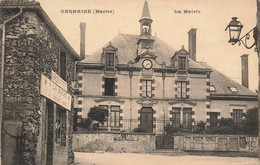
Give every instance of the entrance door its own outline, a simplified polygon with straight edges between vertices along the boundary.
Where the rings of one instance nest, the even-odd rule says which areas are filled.
[[[152,133],[153,131],[153,109],[150,107],[143,107],[141,110],[141,128],[144,128],[142,129],[147,130],[148,133]]]

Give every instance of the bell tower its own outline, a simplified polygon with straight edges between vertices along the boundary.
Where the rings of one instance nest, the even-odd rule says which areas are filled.
[[[138,46],[137,51],[137,56],[148,50],[151,52],[153,52],[153,44],[154,40],[151,34],[151,25],[153,21],[151,18],[151,17],[147,1],[145,1],[143,8],[142,16],[141,17],[139,21],[140,23],[140,35],[139,39],[137,43]]]

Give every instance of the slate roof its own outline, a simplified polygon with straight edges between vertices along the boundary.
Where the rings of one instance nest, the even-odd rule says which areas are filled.
[[[196,62],[203,66],[212,70],[212,72],[210,76],[210,85],[214,85],[214,86],[216,90],[212,95],[218,95],[235,96],[246,96],[244,95],[253,96],[257,96],[257,94],[240,84],[223,74],[214,68],[209,65],[205,62]],[[229,87],[233,87],[237,88],[238,92],[232,92]]]
[[[142,14],[141,19],[144,18],[151,18],[151,17],[148,5],[147,1],[146,0],[143,7],[143,11]]]
[[[103,46],[103,48],[109,45],[109,43],[110,42],[116,48],[118,48],[117,54],[119,62],[119,64],[127,64],[130,60],[133,61],[135,60],[137,47],[137,42],[140,36],[138,35],[124,34],[120,33],[115,37],[113,39]],[[154,36],[155,41],[154,42],[154,47],[155,55],[157,56],[156,61],[161,65],[164,61],[168,67],[172,67],[171,60],[172,56],[175,54],[176,50],[156,36]],[[86,59],[81,62],[92,63],[100,63],[101,61],[101,55],[103,51],[101,47],[100,49],[92,54],[88,57],[84,58]],[[206,69],[206,68],[192,60],[193,59],[189,59],[189,67],[194,69],[198,68],[199,69]]]
[[[234,81],[230,78],[226,76],[204,62],[197,62],[189,58],[189,68],[191,69],[212,71],[210,78],[210,83],[216,88],[216,92],[212,93],[212,95],[233,96],[248,96],[257,97],[256,93],[252,91],[238,83]],[[120,33],[114,38],[110,41],[113,46],[118,49],[117,54],[120,66],[121,65],[127,64],[131,59],[133,62],[136,56],[137,42],[140,35],[136,35],[124,34]],[[154,47],[155,55],[157,56],[156,61],[160,64],[165,61],[167,68],[172,68],[171,58],[176,52],[176,50],[156,36],[154,36],[155,41],[154,42]],[[102,48],[101,48],[82,61],[89,64],[92,63],[100,63],[101,61]],[[236,87],[239,92],[232,92],[229,87]],[[110,44],[108,43],[103,46],[104,48]],[[178,52],[182,50],[181,48]]]

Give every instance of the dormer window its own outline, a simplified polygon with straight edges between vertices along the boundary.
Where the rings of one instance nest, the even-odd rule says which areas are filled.
[[[229,89],[230,89],[232,93],[237,93],[238,91],[236,87],[229,87]]]
[[[180,56],[178,59],[178,66],[179,70],[186,70],[186,57]]]
[[[114,53],[106,53],[106,66],[114,66]]]

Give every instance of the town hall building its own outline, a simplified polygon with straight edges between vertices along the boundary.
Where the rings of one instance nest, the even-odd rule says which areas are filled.
[[[257,94],[246,87],[234,81],[205,63],[196,61],[196,29],[192,28],[188,33],[188,48],[182,47],[177,51],[156,36],[152,36],[152,20],[147,2],[145,1],[141,18],[140,19],[140,35],[119,34],[101,49],[91,55],[82,62],[77,63],[77,68],[78,94],[74,102],[78,119],[82,118],[86,118],[91,107],[95,106],[99,106],[109,111],[109,116],[104,124],[100,126],[100,129],[111,131],[123,131],[130,132],[138,128],[150,133],[161,133],[166,122],[176,128],[181,127],[188,130],[192,130],[195,125],[200,121],[206,122],[206,128],[219,126],[220,117],[233,118],[236,123],[240,123],[244,115],[249,108],[257,107]],[[242,60],[247,61],[247,55],[242,55]]]

